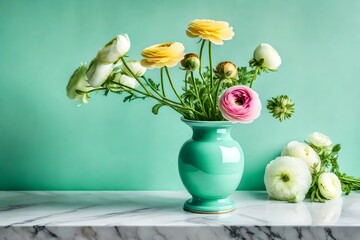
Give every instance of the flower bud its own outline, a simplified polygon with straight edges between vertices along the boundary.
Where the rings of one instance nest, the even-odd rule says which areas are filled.
[[[200,66],[200,61],[197,54],[191,53],[187,53],[184,58],[181,62],[182,68],[183,66],[186,70],[193,71],[197,70]]]
[[[96,57],[99,63],[106,64],[108,64],[116,62],[119,58],[123,56],[129,51],[130,47],[130,40],[127,34],[122,34],[124,35],[119,35],[113,39],[103,47],[100,49]]]
[[[135,78],[127,76],[126,74],[117,73],[114,78],[113,81],[121,84],[126,86],[130,88],[136,88],[139,84],[137,80]],[[126,89],[126,87],[124,89],[128,90],[130,89]]]
[[[318,183],[319,188],[321,195],[325,198],[329,200],[338,198],[342,195],[341,183],[338,177],[334,173],[328,172],[324,172],[319,176]]]
[[[93,60],[90,64],[90,65],[86,72],[86,75],[88,79],[88,81],[92,87],[98,87],[102,85],[106,80],[112,71],[113,69],[114,64],[110,63],[111,64],[105,64],[97,63],[97,60]]]
[[[319,132],[312,132],[308,137],[308,141],[313,145],[320,148],[326,147],[330,147],[332,144],[332,142],[330,138],[326,135]]]
[[[219,63],[216,67],[216,75],[221,79],[231,79],[236,78],[238,72],[236,66],[236,65],[231,62],[227,61],[226,61]]]
[[[131,60],[126,62],[131,72],[126,68],[124,64],[121,64],[120,67],[120,71],[130,77],[132,77],[134,76],[130,73],[132,72],[136,77],[140,77],[144,75],[147,69],[147,68],[141,65],[140,62],[140,61],[135,60]]]
[[[261,43],[255,50],[253,54],[254,60],[256,61],[250,61],[251,65],[258,66],[272,70],[277,70],[278,68],[281,64],[281,59],[277,51],[270,45],[266,43]]]

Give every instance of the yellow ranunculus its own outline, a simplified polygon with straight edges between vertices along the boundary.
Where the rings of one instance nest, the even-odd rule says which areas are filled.
[[[141,60],[141,65],[148,68],[160,68],[165,66],[169,67],[173,67],[180,61],[184,58],[184,47],[182,43],[176,42],[167,42],[169,43],[164,43],[151,46],[143,50],[141,54],[141,55],[145,58]]]
[[[205,20],[200,20],[196,19],[196,20],[191,21],[188,26],[186,33],[189,37],[193,38],[200,37],[200,38],[208,40],[217,45],[223,45],[223,40],[231,40],[234,35],[233,28],[229,26],[229,23],[223,21]]]

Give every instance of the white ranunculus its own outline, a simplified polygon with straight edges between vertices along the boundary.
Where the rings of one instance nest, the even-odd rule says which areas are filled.
[[[119,73],[115,75],[114,81],[122,84],[130,88],[136,88],[139,84],[137,80],[135,78],[127,76],[126,74],[121,74]]]
[[[127,34],[121,34],[123,35],[119,35],[113,39],[103,47],[100,49],[96,57],[99,63],[108,64],[116,62],[119,58],[123,56],[129,51],[131,43],[129,38]]]
[[[328,172],[324,172],[319,176],[318,183],[319,188],[322,196],[329,200],[338,198],[342,195],[341,183],[338,177],[334,173]]]
[[[293,142],[288,143],[283,150],[281,154],[283,156],[289,156],[298,158],[302,160],[307,164],[309,169],[311,173],[313,173],[315,168],[316,172],[320,170],[321,165],[321,161],[319,156],[315,151],[315,150],[308,145],[307,144],[296,141],[291,141]]]
[[[90,65],[86,73],[88,80],[91,86],[96,87],[98,87],[102,85],[106,80],[111,73],[113,69],[114,64],[110,63],[111,64],[104,64],[98,63],[96,59],[94,59],[90,64]]]
[[[136,77],[140,77],[144,75],[147,69],[147,68],[142,66],[140,63],[140,61],[134,60],[129,60],[131,61],[127,61],[127,64],[130,69],[132,72]],[[120,64],[119,69],[120,67],[120,71],[130,77],[134,77],[133,76],[130,72],[125,66],[124,64]]]
[[[269,163],[266,168],[264,179],[267,193],[268,192],[269,196],[275,199],[296,202],[302,201],[305,197],[310,187],[312,181],[312,177],[310,172],[305,162],[297,158],[291,157],[279,157]]]
[[[275,49],[270,45],[266,43],[261,43],[255,50],[253,56],[257,61],[259,61],[263,58],[263,62],[261,66],[272,70],[277,70],[278,68],[281,64],[281,59],[279,55]]]
[[[310,143],[314,145],[314,146],[322,148],[331,146],[332,144],[332,142],[330,138],[326,135],[319,132],[312,132],[308,137],[309,144]]]
[[[86,93],[78,93],[77,90],[85,92],[87,92],[95,88],[91,87],[87,81],[86,72],[87,66],[83,64],[81,64],[81,66],[75,70],[71,77],[70,78],[66,88],[67,94],[67,95],[70,99],[79,100],[80,103],[88,103],[89,99],[89,95]]]

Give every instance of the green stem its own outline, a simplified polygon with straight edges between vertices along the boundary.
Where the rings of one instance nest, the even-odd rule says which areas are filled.
[[[186,106],[184,102],[177,92],[172,80],[167,66],[165,66],[165,70],[170,84],[175,94],[182,104],[184,106]]]
[[[122,62],[126,68],[131,74],[138,82],[147,93],[147,94],[152,95],[152,94],[140,80],[132,71],[127,64],[124,58],[125,57],[122,57],[120,58]]]
[[[208,44],[209,61],[210,73],[210,87],[212,90],[213,84],[213,74],[212,59],[212,54],[211,41],[209,41]]]
[[[194,74],[191,70],[191,77],[192,81],[196,96],[200,104],[200,107],[202,111],[206,116],[208,119],[209,117],[204,106],[203,105],[203,104],[199,95],[199,92],[195,81]]]
[[[185,72],[185,91],[189,90],[188,89],[188,84],[187,80],[189,71],[187,69]]]
[[[178,103],[175,104],[168,101],[168,99],[162,99],[155,96],[151,94],[151,95],[145,92],[129,87],[120,83],[119,83],[112,81],[112,83],[114,83],[122,87],[133,91],[143,95],[154,99],[162,103],[171,107],[178,108],[178,109],[182,109],[194,112],[202,116],[204,116],[202,113],[194,109],[189,108],[185,106],[183,106]],[[106,89],[105,87],[104,89]]]
[[[200,64],[199,65],[199,74],[202,80],[205,82],[205,80],[202,73],[202,56],[203,50],[205,43],[206,40],[203,39],[201,44],[199,56],[199,60]]]
[[[162,93],[165,98],[166,96],[164,86],[164,79],[163,72],[163,68],[160,68],[160,72],[161,84]]]
[[[167,98],[164,96],[156,89],[150,84],[148,83],[147,79],[143,76],[142,75],[142,79],[144,79],[144,81],[148,84],[152,91],[153,90],[160,98],[161,96],[161,98],[173,103],[178,104],[178,103],[172,100]]]
[[[223,79],[219,79],[218,82],[218,83],[215,94],[215,100],[214,98],[215,102],[214,106],[215,112],[216,115],[216,110],[217,106],[216,104],[218,100],[218,95],[220,88],[221,85],[223,81]]]
[[[211,106],[216,106],[211,93],[212,92],[213,84],[213,74],[212,57],[212,46],[211,41],[209,41],[208,44],[209,63],[210,73],[210,86],[209,93],[211,104]],[[216,107],[214,107],[213,110],[213,117],[215,121],[216,115]],[[216,101],[216,99],[214,100]]]
[[[93,92],[101,90],[107,90],[107,88],[103,87],[99,88],[92,89],[86,92],[80,90],[76,90],[77,94],[78,93],[84,94]]]
[[[250,83],[250,86],[248,87],[252,88],[253,83],[256,79],[259,71],[259,67],[258,66],[255,68],[255,72],[253,78]]]

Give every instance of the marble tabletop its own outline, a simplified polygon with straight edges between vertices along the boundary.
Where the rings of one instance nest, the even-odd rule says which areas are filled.
[[[39,191],[27,192],[14,192],[0,191],[0,240],[19,239],[205,239],[209,240],[214,239],[360,239],[360,192],[356,192],[337,200],[328,201],[324,203],[312,203],[308,201],[297,203],[282,202],[268,199],[266,192],[258,191],[239,191],[234,193],[232,197],[237,203],[236,211],[226,214],[197,214],[186,212],[182,209],[183,202],[190,197],[186,191],[154,191],[80,192],[43,192]]]

